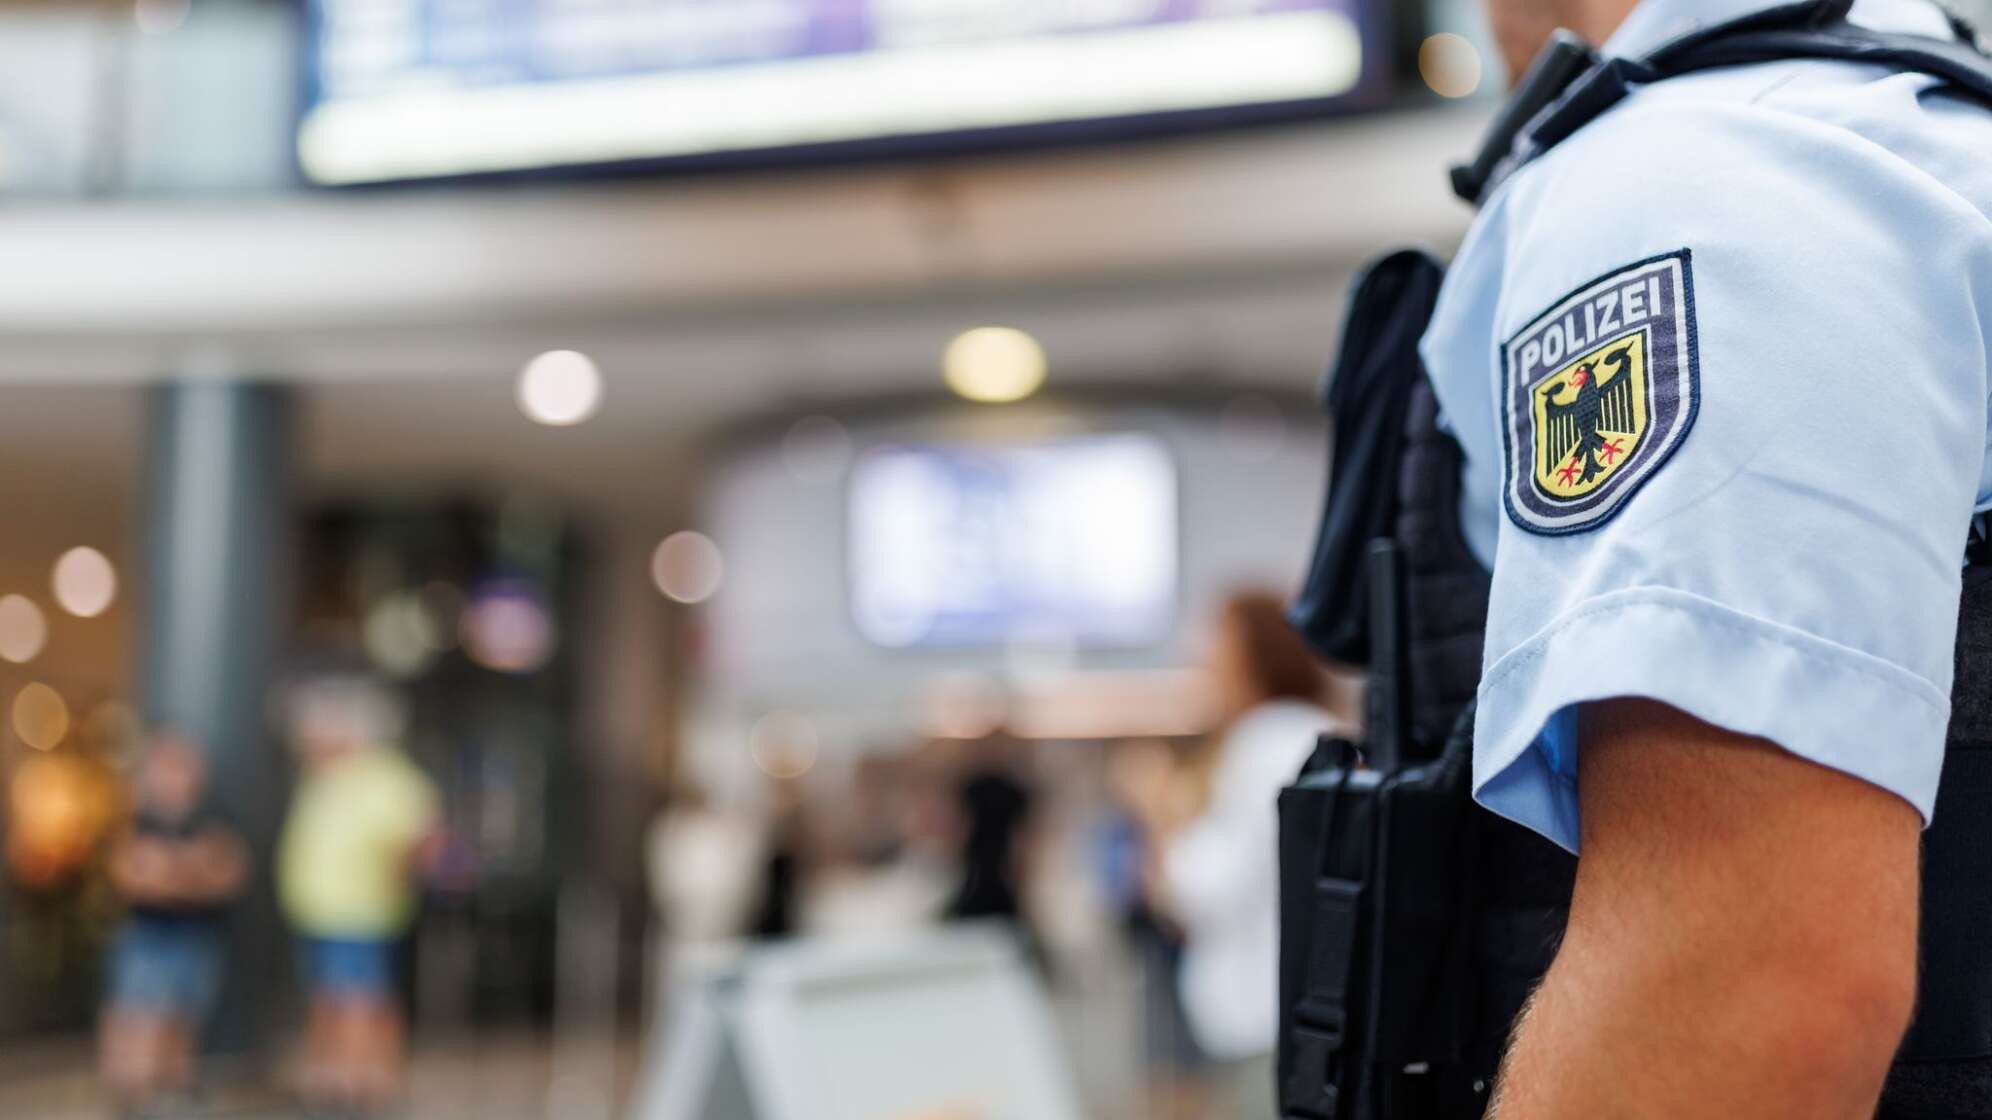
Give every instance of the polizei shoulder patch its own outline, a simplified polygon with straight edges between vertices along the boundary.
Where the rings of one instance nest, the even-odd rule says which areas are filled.
[[[1583,532],[1608,520],[1662,467],[1692,427],[1700,398],[1690,253],[1685,249],[1628,265],[1588,283],[1552,305],[1503,345],[1504,441],[1506,460],[1506,508],[1513,521],[1527,531],[1550,535]]]

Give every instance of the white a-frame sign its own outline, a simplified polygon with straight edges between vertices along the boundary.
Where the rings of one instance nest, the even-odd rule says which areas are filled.
[[[685,969],[667,985],[667,1026],[651,1049],[647,1074],[635,1097],[633,1120],[1081,1120],[1082,1115],[1044,998],[1014,939],[997,930],[969,928],[908,935],[887,940],[805,941],[750,950],[728,965]]]

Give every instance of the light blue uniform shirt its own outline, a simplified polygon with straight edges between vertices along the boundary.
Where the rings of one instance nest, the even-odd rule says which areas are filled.
[[[1575,851],[1578,841],[1576,705],[1614,696],[1646,696],[1881,786],[1931,816],[1944,749],[1963,551],[1974,511],[1989,507],[1988,344],[1992,328],[1992,111],[1943,92],[1936,78],[1809,59],[1708,71],[1646,86],[1503,183],[1484,206],[1452,266],[1421,350],[1466,461],[1461,512],[1470,546],[1495,571],[1476,730],[1474,784],[1480,802]],[[1636,58],[1677,34],[1762,7],[1761,0],[1643,0],[1603,51]],[[1878,29],[1948,36],[1941,13],[1921,0],[1860,0],[1853,20]]]

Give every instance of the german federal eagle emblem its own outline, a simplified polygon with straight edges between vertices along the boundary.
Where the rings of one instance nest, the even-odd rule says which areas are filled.
[[[1546,493],[1572,499],[1596,489],[1632,457],[1647,426],[1643,331],[1594,350],[1542,380],[1533,390],[1536,482]]]
[[[1664,462],[1692,427],[1699,391],[1689,254],[1685,250],[1633,264],[1585,285],[1536,318],[1504,345],[1508,513],[1523,529],[1548,534],[1578,532],[1600,523],[1617,511]]]

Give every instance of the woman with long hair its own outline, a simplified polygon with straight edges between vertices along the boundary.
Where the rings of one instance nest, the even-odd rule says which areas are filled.
[[[1280,598],[1266,591],[1244,591],[1230,596],[1221,610],[1206,664],[1218,723],[1213,749],[1199,765],[1180,767],[1153,753],[1130,754],[1117,771],[1117,789],[1148,837],[1148,903],[1180,928],[1184,942],[1178,982],[1183,1008],[1199,1048],[1221,1065],[1227,1118],[1270,1120],[1274,1117],[1272,1059],[1277,1023],[1278,900],[1276,799],[1280,790],[1294,779],[1322,732],[1337,729],[1337,719],[1321,705],[1326,681],[1311,652],[1285,620]]]

